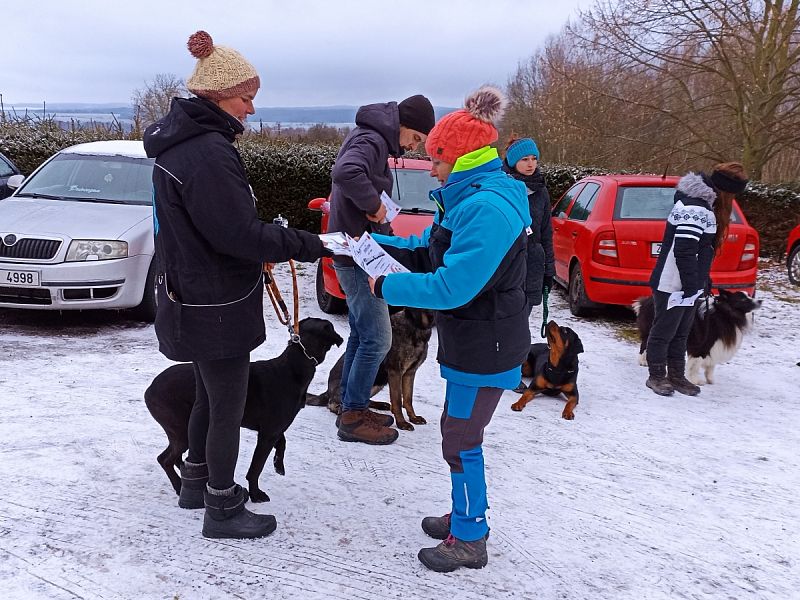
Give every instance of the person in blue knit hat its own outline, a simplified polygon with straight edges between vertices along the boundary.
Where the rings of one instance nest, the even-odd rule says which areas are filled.
[[[552,289],[555,275],[554,256],[551,220],[550,215],[551,203],[544,177],[539,166],[540,153],[536,142],[530,138],[518,138],[512,135],[507,144],[503,170],[526,186],[530,215],[532,221],[528,234],[527,257],[527,269],[525,286],[528,303],[529,316],[535,306],[542,304],[544,291]],[[514,391],[521,393],[528,387],[521,381]]]

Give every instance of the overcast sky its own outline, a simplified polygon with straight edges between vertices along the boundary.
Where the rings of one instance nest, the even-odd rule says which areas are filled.
[[[137,0],[119,2],[112,0],[38,0],[24,3],[15,2],[3,9],[4,23],[0,44],[3,65],[0,88],[5,104],[79,102],[129,104],[131,93],[159,73],[171,73],[186,79],[196,62],[185,47],[189,35],[200,28],[209,32],[216,43],[235,48],[256,66],[263,85],[256,99],[256,106],[294,106],[359,105],[376,101],[399,100],[413,93],[424,93],[438,106],[460,106],[465,94],[486,81],[504,86],[520,60],[525,60],[550,34],[558,32],[579,7],[589,8],[590,0],[286,0],[282,1],[218,0]]]

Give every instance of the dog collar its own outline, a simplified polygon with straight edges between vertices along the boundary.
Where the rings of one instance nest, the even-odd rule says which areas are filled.
[[[548,359],[544,367],[544,374],[546,379],[553,384],[560,384],[567,380],[571,375],[575,373],[577,369],[559,368],[552,365]]]
[[[305,348],[302,343],[299,335],[295,333],[291,333],[290,342],[299,345],[304,355],[310,360],[314,362],[315,366],[319,366],[319,361],[314,357],[310,355]]]

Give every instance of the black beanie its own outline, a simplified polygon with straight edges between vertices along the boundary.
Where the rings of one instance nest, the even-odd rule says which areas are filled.
[[[714,170],[709,178],[716,189],[735,194],[739,194],[744,191],[749,181],[748,179],[741,179],[733,177],[722,171]]]
[[[424,95],[414,95],[404,100],[398,104],[400,125],[427,135],[431,130],[435,123],[434,109],[430,101]]]

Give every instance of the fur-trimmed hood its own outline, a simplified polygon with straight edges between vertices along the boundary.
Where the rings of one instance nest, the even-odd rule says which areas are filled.
[[[698,174],[691,172],[681,177],[676,187],[677,191],[689,197],[700,199],[706,202],[709,206],[713,208],[717,196],[715,191],[703,173]]]

